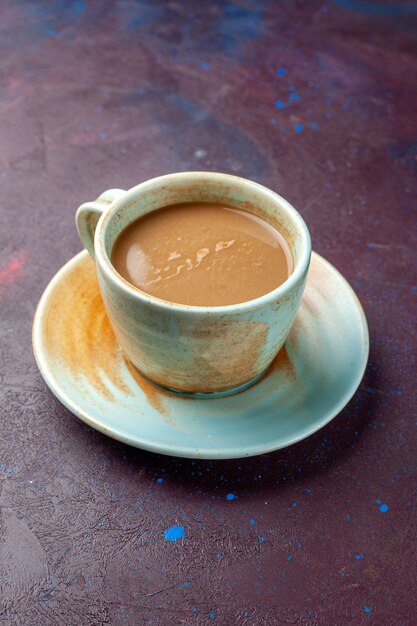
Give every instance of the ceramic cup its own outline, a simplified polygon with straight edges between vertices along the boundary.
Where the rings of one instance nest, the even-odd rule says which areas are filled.
[[[77,211],[76,224],[82,242],[95,261],[101,293],[114,332],[126,355],[141,374],[158,384],[178,393],[210,397],[229,394],[244,389],[262,376],[284,343],[295,317],[304,289],[310,261],[311,247],[309,232],[298,212],[283,198],[267,188],[245,179],[220,173],[202,172],[185,172],[158,177],[140,184],[127,191],[113,189],[105,192],[94,202],[81,205]],[[134,220],[159,208],[183,202],[204,202],[223,203],[252,213],[264,219],[281,232],[289,243],[294,261],[294,269],[289,278],[276,289],[254,300],[232,305],[211,307],[190,306],[169,302],[147,294],[130,284],[117,273],[110,260],[113,246],[118,235]]]

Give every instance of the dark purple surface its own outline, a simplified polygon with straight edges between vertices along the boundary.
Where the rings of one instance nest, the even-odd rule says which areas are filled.
[[[417,291],[415,225],[417,154],[417,4],[378,0],[340,0],[332,2],[259,2],[242,0],[234,3],[33,1],[3,1],[0,7],[0,305],[1,309],[0,540],[0,622],[29,625],[151,624],[300,625],[412,625],[416,623],[416,339],[412,313]],[[73,417],[50,393],[37,370],[31,350],[31,324],[37,301],[51,277],[80,247],[74,225],[75,207],[110,187],[126,188],[158,174],[191,169],[226,171],[254,179],[281,193],[299,209],[311,229],[314,249],[330,260],[352,283],[366,309],[372,341],[368,372],[355,398],[333,422],[310,439],[284,451],[244,461],[211,462],[171,459],[132,449],[100,435]],[[185,536],[173,542],[165,530],[181,525]]]

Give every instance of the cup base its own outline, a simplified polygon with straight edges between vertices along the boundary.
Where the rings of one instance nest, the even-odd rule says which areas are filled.
[[[187,392],[179,390],[157,383],[145,375],[139,370],[137,370],[141,376],[158,388],[168,391],[179,396],[200,399],[211,399],[222,398],[242,392],[258,382],[265,374],[269,368],[269,366],[260,373],[260,374],[248,381],[238,386],[223,391],[205,392]]]

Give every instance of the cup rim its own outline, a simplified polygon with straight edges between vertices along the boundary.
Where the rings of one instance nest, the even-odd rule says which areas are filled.
[[[200,171],[187,171],[158,176],[143,182],[131,188],[113,203],[110,210],[104,212],[97,225],[94,241],[96,260],[102,272],[109,280],[114,281],[121,290],[145,303],[159,307],[166,310],[188,313],[210,313],[214,314],[229,313],[240,313],[257,308],[285,295],[303,276],[308,271],[311,255],[311,239],[307,226],[298,211],[284,198],[277,193],[265,186],[245,178],[225,173]],[[280,285],[273,290],[254,299],[234,304],[214,306],[188,305],[169,301],[149,294],[132,285],[118,273],[112,264],[106,249],[104,239],[107,226],[121,206],[132,200],[140,193],[157,184],[168,184],[172,181],[181,178],[189,179],[185,182],[191,182],[202,177],[213,182],[220,179],[225,182],[242,183],[256,187],[282,207],[296,224],[301,241],[301,255],[289,277]]]

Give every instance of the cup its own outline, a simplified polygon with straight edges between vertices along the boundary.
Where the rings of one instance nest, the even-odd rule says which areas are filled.
[[[214,397],[238,392],[254,383],[263,375],[284,343],[296,316],[305,285],[311,256],[311,244],[308,229],[298,212],[282,197],[265,187],[240,177],[213,172],[185,172],[166,175],[146,181],[127,191],[116,189],[107,190],[96,201],[80,205],[76,215],[77,230],[85,247],[95,261],[100,289],[108,316],[116,336],[127,357],[139,372],[154,383],[184,395]],[[263,218],[283,234],[290,247],[294,263],[293,271],[284,283],[269,293],[253,300],[232,305],[208,307],[177,304],[150,295],[133,286],[118,274],[110,261],[112,248],[119,234],[136,219],[159,208],[184,202],[211,202],[235,207]]]

